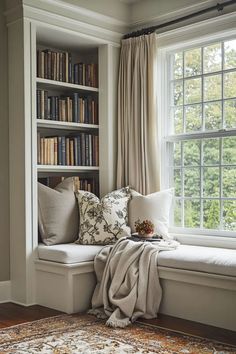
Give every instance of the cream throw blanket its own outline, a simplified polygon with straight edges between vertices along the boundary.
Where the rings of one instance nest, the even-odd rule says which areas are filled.
[[[106,325],[114,327],[124,327],[135,321],[139,317],[148,319],[157,317],[162,295],[162,290],[160,285],[157,264],[158,252],[164,250],[171,250],[177,248],[178,242],[174,241],[146,242],[135,242],[126,238],[122,238],[113,246],[106,246],[96,255],[94,265],[97,278],[97,283],[92,300],[92,309],[88,312],[102,318],[108,318]]]

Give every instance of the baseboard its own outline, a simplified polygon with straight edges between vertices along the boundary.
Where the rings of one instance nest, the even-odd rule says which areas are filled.
[[[22,306],[27,307],[35,305],[37,305],[37,303],[32,303],[26,304],[18,301],[12,300],[11,299],[11,303],[13,303],[17,305],[21,305]]]
[[[0,281],[0,303],[9,302],[11,301],[11,281]]]

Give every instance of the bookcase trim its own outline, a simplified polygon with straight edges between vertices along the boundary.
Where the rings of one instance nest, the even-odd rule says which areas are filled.
[[[37,165],[37,168],[38,172],[60,172],[64,173],[69,172],[82,172],[95,171],[99,171],[99,167],[97,166],[74,166],[48,165]]]
[[[95,130],[99,129],[99,125],[89,124],[82,123],[68,122],[52,120],[42,119],[37,119],[37,127],[40,128],[50,128],[59,129],[72,130],[72,131],[76,130],[80,131],[81,130],[85,130],[87,131],[91,129],[91,130]]]
[[[72,89],[77,91],[90,92],[99,92],[99,89],[94,87],[88,86],[79,85],[71,83],[67,83],[67,82],[53,80],[40,78],[37,77],[36,79],[36,83],[37,83],[39,88],[43,87],[44,88],[54,88],[54,90],[56,86],[57,90],[59,88],[67,88],[71,90]]]

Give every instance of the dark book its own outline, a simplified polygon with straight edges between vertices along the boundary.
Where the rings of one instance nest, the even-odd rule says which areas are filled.
[[[73,75],[72,70],[72,58],[71,53],[68,53],[68,80],[71,84],[72,83],[72,79]]]
[[[73,93],[72,100],[72,112],[73,122],[79,122],[78,117],[79,119],[78,114],[78,93]]]
[[[62,165],[64,165],[65,167],[66,163],[66,145],[65,136],[63,136],[61,137],[62,151]]]
[[[74,67],[74,84],[79,84],[79,64],[75,64]]]
[[[78,166],[81,166],[82,164],[82,157],[81,142],[81,135],[77,136],[77,143],[78,159]]]
[[[63,165],[62,152],[62,138],[60,135],[58,138],[58,165]]]
[[[40,103],[41,99],[41,90],[37,90],[36,94],[37,110],[37,119],[41,119],[41,109],[40,111],[41,105],[41,101]]]
[[[85,134],[85,165],[88,166],[89,166],[89,152],[90,148],[89,143],[89,135],[87,134]]]
[[[83,63],[79,63],[78,66],[78,81],[79,85],[83,85]]]
[[[81,133],[81,160],[82,166],[86,166],[86,148],[85,137],[85,133]]]
[[[44,91],[44,98],[43,96],[44,102],[44,118],[47,119],[48,119],[48,91]]]

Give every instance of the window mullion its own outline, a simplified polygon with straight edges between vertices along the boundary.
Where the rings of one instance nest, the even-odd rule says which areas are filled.
[[[219,158],[220,162],[219,160],[219,190],[220,202],[219,200],[220,206],[220,229],[223,229],[223,198],[222,200],[223,195],[222,188],[223,188],[222,179],[222,163],[223,149],[222,138],[220,138],[219,141],[219,150],[220,148],[219,155],[220,155]]]

